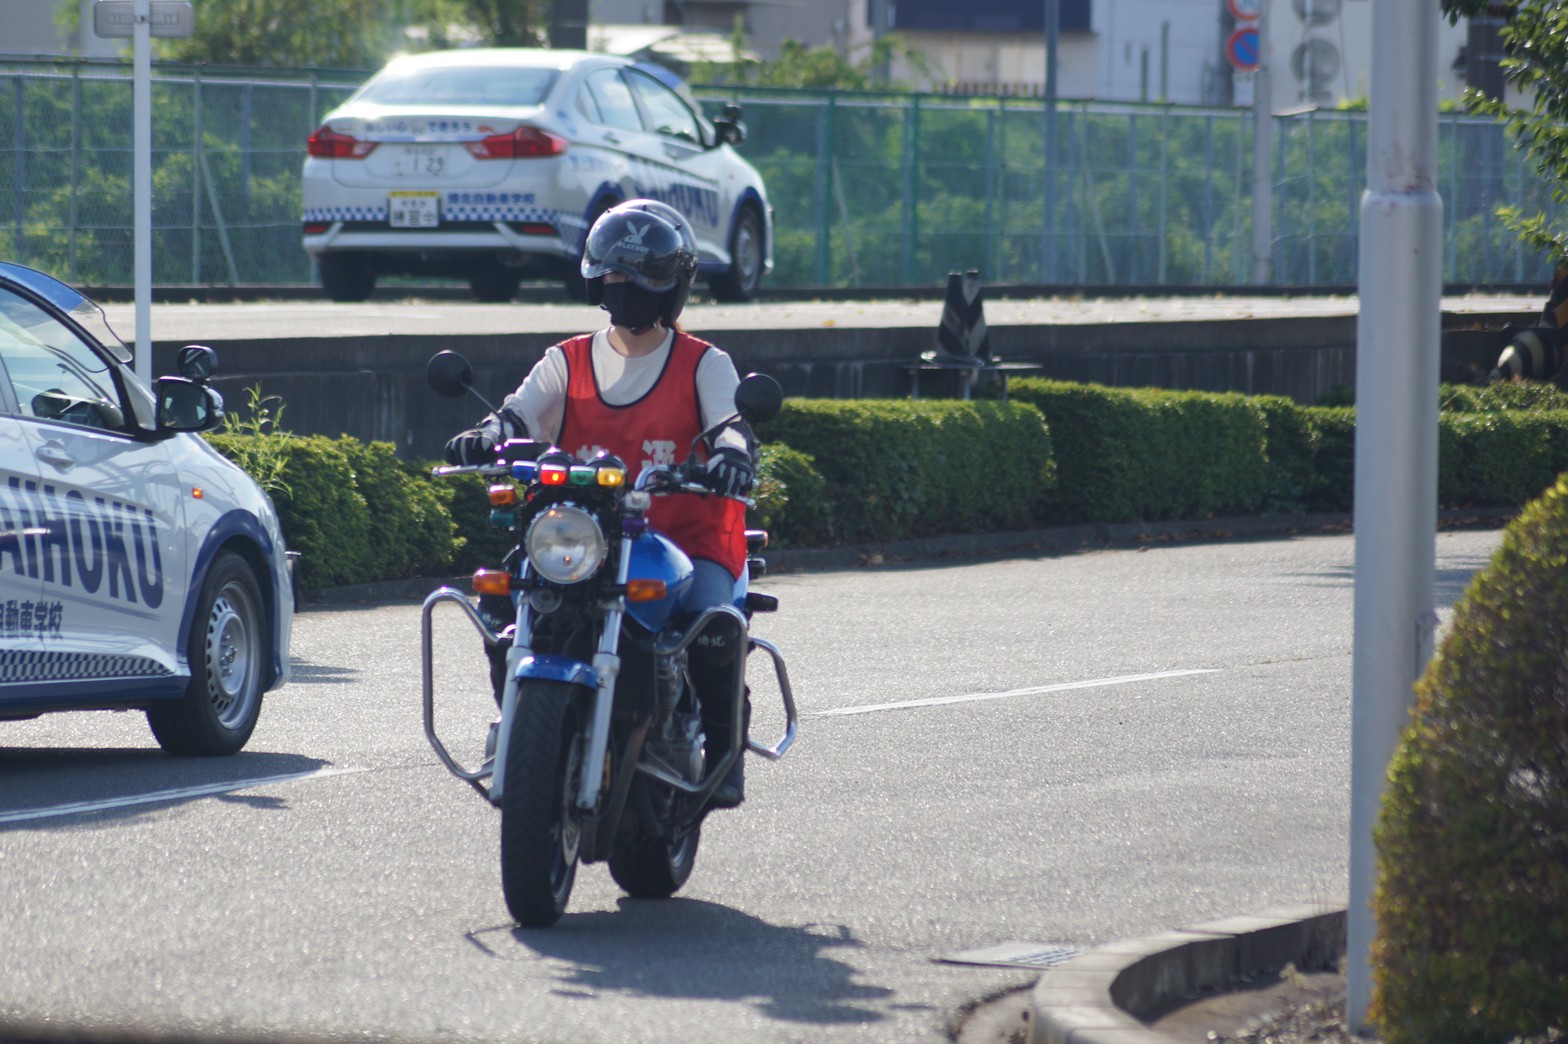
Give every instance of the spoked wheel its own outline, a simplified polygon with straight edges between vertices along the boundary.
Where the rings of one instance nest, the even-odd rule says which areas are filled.
[[[575,703],[580,687],[549,681],[528,681],[521,692],[509,745],[501,802],[501,867],[503,891],[510,914],[524,927],[546,927],[555,924],[565,911],[575,880],[581,831],[574,797],[581,760],[580,725]]]
[[[174,755],[205,756],[233,754],[243,748],[255,728],[259,716],[264,686],[267,626],[260,589],[248,563],[231,552],[221,552],[213,561],[196,602],[187,644],[191,676],[186,692],[180,699],[154,702],[146,713],[154,735],[165,751]]]
[[[611,875],[618,885],[631,896],[641,898],[668,898],[682,887],[692,872],[700,840],[700,825],[674,841],[657,839],[617,843],[608,860]]]
[[[729,242],[731,261],[728,268],[710,279],[709,284],[714,298],[721,302],[748,302],[756,296],[763,277],[765,261],[765,248],[762,218],[755,208],[749,205],[741,208]]]

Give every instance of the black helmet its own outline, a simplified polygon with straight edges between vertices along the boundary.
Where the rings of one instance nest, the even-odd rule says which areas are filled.
[[[612,270],[624,274],[628,280],[648,291],[669,295],[661,315],[666,326],[672,325],[684,307],[697,266],[695,239],[687,223],[675,209],[657,201],[639,199],[618,205],[601,216],[589,231],[580,270],[585,281],[589,303],[598,304],[603,300],[603,277]]]

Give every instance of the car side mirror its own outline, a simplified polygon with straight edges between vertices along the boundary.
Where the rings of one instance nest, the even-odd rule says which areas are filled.
[[[747,132],[741,113],[741,106],[732,102],[725,105],[720,116],[712,121],[719,143],[739,146],[746,140]]]
[[[156,424],[159,432],[196,432],[212,430],[222,425],[225,417],[222,396],[203,381],[187,377],[165,376],[154,381],[154,392],[156,403]]]

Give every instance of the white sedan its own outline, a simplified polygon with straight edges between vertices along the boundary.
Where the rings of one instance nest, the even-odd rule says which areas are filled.
[[[761,176],[733,148],[745,138],[737,106],[710,123],[671,75],[627,59],[589,52],[527,49],[469,49],[401,56],[374,76],[310,136],[302,181],[304,249],[318,262],[323,288],[334,301],[364,300],[385,273],[466,278],[479,301],[508,301],[523,278],[560,278],[573,298],[583,296],[578,266],[587,230],[602,211],[631,198],[653,198],[671,204],[689,218],[700,248],[700,269],[718,300],[749,300],[772,265],[772,216]]]
[[[175,755],[233,754],[244,746],[256,725],[264,693],[286,681],[294,599],[287,551],[274,505],[254,481],[195,434],[223,423],[222,399],[206,383],[216,361],[211,349],[193,345],[180,351],[181,376],[159,378],[150,392],[128,367],[131,357],[94,304],[68,286],[30,268],[0,261],[0,720],[34,717],[46,711],[143,708],[159,744]]]

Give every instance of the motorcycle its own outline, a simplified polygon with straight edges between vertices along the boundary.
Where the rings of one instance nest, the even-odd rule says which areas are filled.
[[[783,657],[774,645],[749,633],[753,613],[776,611],[777,598],[746,589],[746,579],[764,571],[765,532],[747,530],[748,568],[737,583],[735,604],[712,606],[688,621],[678,611],[693,574],[691,561],[674,543],[648,526],[647,513],[656,496],[718,496],[701,483],[697,447],[735,419],[762,422],[777,414],[783,395],[773,378],[753,373],[741,381],[735,396],[737,415],[698,436],[685,463],[646,466],[628,489],[626,463],[606,453],[581,461],[556,447],[520,438],[496,446],[494,463],[435,467],[433,476],[482,475],[490,479],[491,523],[516,533],[517,541],[500,568],[476,571],[473,587],[483,602],[507,607],[509,622],[452,587],[441,587],[425,598],[422,620],[423,713],[426,736],[445,767],[501,810],[501,885],[510,914],[525,928],[556,924],[568,905],[579,865],[605,860],[617,885],[634,897],[665,898],[680,890],[693,870],[710,797],[745,750],[778,761],[795,741],[798,717]],[[442,605],[458,605],[480,632],[498,692],[501,716],[490,727],[482,764],[471,769],[456,761],[435,731],[432,613]],[[784,734],[770,746],[748,738],[747,661],[758,650],[770,659],[784,711]],[[693,655],[720,633],[741,636],[740,653],[717,691],[698,692],[691,670]],[[478,396],[468,362],[454,352],[440,352],[427,365],[427,382],[442,397]],[[702,698],[728,700],[730,734],[724,744],[704,733]]]

